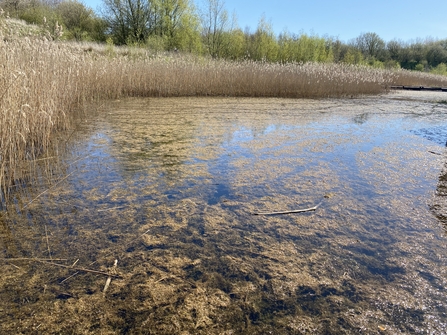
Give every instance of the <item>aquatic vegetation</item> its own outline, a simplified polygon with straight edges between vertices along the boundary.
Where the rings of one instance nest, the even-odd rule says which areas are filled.
[[[428,131],[435,127],[447,128],[446,107],[437,103],[443,92],[394,92],[384,96],[359,99],[151,98],[132,98],[109,102],[104,111],[88,115],[52,164],[53,180],[44,179],[28,188],[28,193],[18,198],[11,210],[0,212],[0,333],[37,332],[47,334],[148,334],[373,334],[383,330],[392,334],[443,333],[445,326],[447,272],[445,229],[427,205],[438,188],[437,215],[446,207],[440,175],[446,157],[432,152],[442,152],[446,144],[435,141],[446,137],[445,133]],[[283,215],[256,215],[252,213],[308,209],[321,202],[315,210]]]

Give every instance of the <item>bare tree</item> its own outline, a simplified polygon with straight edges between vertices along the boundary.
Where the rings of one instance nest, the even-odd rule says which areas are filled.
[[[207,0],[201,16],[202,22],[204,43],[209,53],[212,57],[219,57],[225,45],[225,33],[231,30],[232,27],[227,10],[225,8],[225,2],[222,0]]]

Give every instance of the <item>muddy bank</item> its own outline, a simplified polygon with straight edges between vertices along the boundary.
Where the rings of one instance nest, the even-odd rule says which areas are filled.
[[[445,183],[446,106],[435,92],[402,92],[380,97],[342,100],[218,99],[133,99],[113,102],[93,118],[82,123],[51,178],[42,178],[17,199],[14,209],[1,213],[0,329],[6,333],[93,334],[310,334],[443,333],[447,316],[447,260],[445,228],[441,214],[447,208],[441,201]],[[252,213],[294,210],[319,205],[316,210],[302,213],[266,216]],[[117,275],[104,292],[107,276],[101,272]],[[100,272],[85,272],[78,268]]]

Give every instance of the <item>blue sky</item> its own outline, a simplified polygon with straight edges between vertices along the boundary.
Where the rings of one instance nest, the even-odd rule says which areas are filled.
[[[366,32],[374,32],[387,42],[393,39],[408,41],[430,37],[437,39],[447,39],[447,0],[416,1],[412,0],[376,0],[372,1],[338,0],[300,0],[225,0],[225,6],[228,12],[235,12],[238,19],[238,24],[240,28],[250,27],[253,32],[256,28],[260,18],[264,15],[267,21],[271,23],[275,32],[279,33],[285,30],[294,33],[303,33],[334,37],[346,42]],[[102,0],[83,0],[86,5],[96,10],[102,4]],[[195,0],[196,5],[200,5],[203,0]]]

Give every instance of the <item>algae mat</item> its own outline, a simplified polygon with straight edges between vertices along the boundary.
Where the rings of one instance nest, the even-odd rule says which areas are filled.
[[[111,102],[82,121],[52,159],[42,160],[42,171],[0,215],[1,272],[0,277],[0,329],[2,333],[29,334],[371,334],[445,333],[447,318],[447,243],[445,231],[446,208],[444,202],[447,128],[447,107],[444,95],[431,92],[398,92],[384,96],[342,100],[300,100],[209,98],[132,99]],[[256,215],[252,213],[287,211],[310,208],[319,204],[315,210],[279,215]]]

